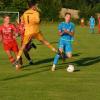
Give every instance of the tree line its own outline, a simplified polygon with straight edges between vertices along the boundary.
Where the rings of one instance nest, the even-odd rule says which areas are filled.
[[[100,13],[100,0],[37,0],[38,4],[38,5],[41,10],[42,19],[47,20],[59,20],[59,12],[61,9],[62,8],[68,8],[75,9],[80,11],[79,14],[80,18],[85,17],[83,18],[88,19],[88,17],[92,15],[95,16],[96,13]],[[0,0],[0,10],[5,11],[19,11],[21,13],[27,9],[28,8],[27,1],[28,0]]]

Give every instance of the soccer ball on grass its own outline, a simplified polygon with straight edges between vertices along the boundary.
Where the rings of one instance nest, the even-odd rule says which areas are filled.
[[[68,65],[67,70],[67,72],[71,72],[70,73],[75,71],[74,65]]]

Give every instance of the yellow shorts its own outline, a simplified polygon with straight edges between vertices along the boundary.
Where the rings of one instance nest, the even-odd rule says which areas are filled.
[[[41,41],[45,40],[42,34],[43,33],[35,33],[37,34],[32,34],[24,35],[23,44],[27,44],[32,38],[39,40],[37,41]]]

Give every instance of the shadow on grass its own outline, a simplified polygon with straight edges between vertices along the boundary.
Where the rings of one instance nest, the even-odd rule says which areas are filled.
[[[44,59],[34,62],[34,64],[33,65],[29,65],[28,63],[28,65],[24,65],[23,68],[26,67],[37,65],[39,65],[49,63],[53,62],[54,58],[46,58],[48,59]],[[75,53],[77,54],[73,54],[74,57],[80,56],[80,53]]]
[[[31,72],[30,73],[26,73],[21,75],[18,75],[18,76],[13,76],[8,78],[5,78],[0,81],[9,81],[9,80],[13,80],[13,79],[19,79],[19,78],[27,77],[31,75],[34,75],[34,74],[39,74],[39,73],[45,72],[50,70],[48,67],[52,66],[51,64],[49,64],[45,66],[43,64],[47,64],[47,63],[53,62],[53,60],[54,58],[43,59],[43,60],[41,60],[34,63],[34,65],[33,65],[34,66],[34,65],[41,65],[42,67],[38,67],[38,69],[40,69],[39,71]],[[62,65],[59,67],[57,69],[65,68],[63,67],[63,65],[68,63],[64,63],[64,64],[59,64],[59,65]],[[26,67],[30,66],[30,65],[25,65],[25,66],[23,66],[23,68]],[[79,56],[79,54],[74,54],[74,56]],[[25,69],[22,70],[24,71]],[[41,69],[41,68],[43,68]],[[44,68],[46,68],[44,69]],[[78,61],[77,61],[78,62]],[[80,61],[79,62],[80,62]],[[31,65],[32,66],[32,65]]]
[[[98,57],[89,57],[81,58],[78,60],[71,62],[67,62],[62,65],[67,64],[69,63],[70,65],[70,63],[75,64],[80,67],[83,67],[93,65],[100,62],[100,56],[96,56]],[[60,63],[59,65],[61,65]]]
[[[28,76],[40,73],[47,71],[49,71],[49,69],[44,69],[42,70],[41,70],[29,73],[21,74],[23,75],[14,76],[7,78],[2,79],[1,81],[7,81],[15,79],[19,79],[24,77],[28,77]]]
[[[53,59],[55,58],[48,58],[46,59],[40,60],[36,62],[34,62],[34,65],[46,64],[47,63],[53,62]]]
[[[100,62],[100,56],[96,56],[98,57],[89,57],[81,58],[78,60],[71,62],[66,62],[62,64],[62,63],[57,65],[59,65],[57,68],[57,70],[66,68],[69,63],[75,64],[77,67],[86,67],[87,66],[88,67],[95,64]],[[53,62],[53,58],[48,58],[50,59],[45,59],[35,62],[35,65],[38,65],[39,64],[43,66],[37,68],[42,68],[51,67],[52,65],[53,64],[43,65],[42,64]],[[74,56],[78,56],[81,54],[74,54]],[[77,70],[75,71],[76,73],[77,71]],[[78,71],[79,71],[80,70],[78,70]]]
[[[74,64],[78,67],[90,67],[92,65],[96,64],[100,62],[100,56],[96,56],[98,57],[89,57],[81,58],[78,60],[71,62],[66,62],[62,64],[63,63],[59,64],[57,65],[60,65],[56,68],[57,70],[61,69],[65,69],[68,65],[69,64]],[[79,69],[77,70],[76,68],[75,72],[77,72],[81,70]]]
[[[79,60],[72,62],[73,63],[74,63],[78,66],[83,67],[81,66],[85,67],[83,66],[88,66],[93,65],[100,62],[100,56],[96,56],[98,57],[90,57],[82,58]]]
[[[33,65],[29,65],[29,64],[22,66],[23,68],[31,66],[39,65],[46,64],[54,61],[52,60],[55,58],[49,58],[41,60],[34,62],[34,64]]]

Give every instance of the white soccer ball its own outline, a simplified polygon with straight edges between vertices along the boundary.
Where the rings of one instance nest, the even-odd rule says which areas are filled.
[[[69,65],[67,68],[67,72],[74,72],[75,68],[74,69],[74,65]]]

